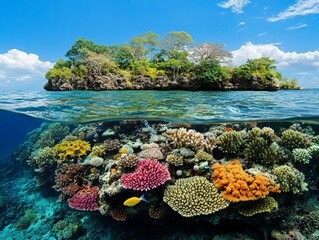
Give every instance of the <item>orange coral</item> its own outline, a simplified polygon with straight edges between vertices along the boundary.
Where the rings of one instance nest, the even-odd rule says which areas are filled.
[[[214,185],[219,189],[223,191],[222,196],[226,199],[233,202],[244,201],[248,201],[266,197],[270,192],[280,192],[279,187],[274,185],[273,181],[269,179],[261,174],[253,175],[246,173],[238,160],[233,160],[235,161],[230,162],[226,167],[220,164],[213,164],[212,168],[214,172],[212,178]]]

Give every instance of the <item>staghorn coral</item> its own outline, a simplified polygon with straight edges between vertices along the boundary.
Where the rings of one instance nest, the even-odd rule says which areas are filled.
[[[310,153],[307,149],[298,148],[294,148],[296,149],[293,149],[292,153],[292,157],[295,163],[296,162],[304,164],[309,164],[310,161],[312,157]]]
[[[282,132],[282,134],[281,139],[283,143],[284,143],[287,148],[291,149],[301,147],[304,145],[304,138],[303,134],[297,131],[291,130],[293,129],[289,129]]]
[[[125,174],[121,177],[120,181],[125,189],[126,188],[136,190],[145,191],[156,188],[161,185],[165,183],[166,181],[170,179],[170,174],[164,166],[158,162],[154,160],[140,160],[138,163],[134,173]]]
[[[243,138],[242,133],[234,131],[230,132],[225,132],[217,138],[219,143],[218,146],[218,148],[222,151],[227,154],[235,154],[239,152],[241,147],[243,143]]]
[[[61,160],[66,160],[69,158],[73,158],[80,157],[86,154],[91,148],[90,149],[90,144],[87,142],[79,140],[75,140],[77,141],[63,141],[60,143],[54,146],[54,149]]]
[[[222,197],[219,193],[216,187],[205,178],[199,176],[195,176],[195,177],[180,179],[177,180],[174,185],[168,186],[165,190],[163,199],[172,209],[176,211],[181,215],[185,217],[191,217],[199,215],[207,215],[228,207],[229,202]]]
[[[255,215],[259,213],[271,212],[277,209],[278,209],[278,204],[276,200],[272,197],[268,196],[265,198],[256,200],[244,205],[240,208],[238,212],[243,215],[247,217],[250,217]]]
[[[82,187],[79,184],[80,180],[83,179],[84,173],[86,168],[84,165],[70,164],[63,166],[63,167],[60,171],[55,178],[55,185],[52,187],[58,191],[60,191],[64,194],[72,196],[73,195]]]
[[[134,154],[121,154],[121,155],[117,160],[117,164],[122,167],[132,168],[136,166],[139,160],[137,156]]]
[[[106,151],[105,147],[102,145],[96,145],[92,148],[91,155],[90,153],[91,157],[105,157],[107,152]]]
[[[145,144],[141,146],[141,150],[143,150],[137,155],[141,158],[146,159],[151,159],[160,160],[164,158],[164,157],[160,149],[158,144],[154,143],[150,143],[152,144]]]
[[[73,196],[67,200],[68,204],[71,208],[83,211],[95,211],[99,209],[97,202],[99,189],[97,187],[93,187],[85,186],[84,188],[80,190]]]
[[[244,201],[248,201],[266,197],[270,192],[280,192],[279,187],[274,185],[274,183],[269,179],[261,174],[253,175],[247,173],[243,170],[241,164],[237,159],[228,163],[226,167],[220,164],[213,164],[212,168],[214,172],[212,176],[213,183],[218,189],[222,190],[222,194],[224,198],[228,200],[233,202]]]
[[[279,184],[282,192],[293,192],[294,194],[299,193],[301,193],[305,191],[308,191],[307,186],[308,184],[304,182],[305,178],[304,174],[293,167],[286,165],[282,165],[284,166],[279,166],[274,168],[273,171],[274,175],[278,178],[276,180]]]
[[[206,152],[202,151],[197,151],[196,156],[195,154],[195,158],[199,160],[200,161],[209,161],[213,160],[213,156],[210,154]]]
[[[204,142],[204,135],[194,130],[188,130],[184,128],[180,128],[178,129],[168,129],[165,133],[161,134],[172,142],[170,143],[176,148],[183,148],[181,147],[190,148],[197,150],[201,148]]]
[[[183,157],[179,155],[175,154],[168,154],[166,158],[166,162],[170,164],[170,165],[177,166],[182,166],[183,164]]]

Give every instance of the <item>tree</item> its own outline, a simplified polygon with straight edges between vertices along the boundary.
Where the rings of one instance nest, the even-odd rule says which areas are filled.
[[[221,63],[222,62],[228,62],[232,58],[232,54],[224,49],[224,45],[216,43],[204,43],[198,45],[191,48],[190,52],[190,56],[192,60],[196,63],[199,63],[208,59],[213,59]]]
[[[140,60],[147,57],[147,56],[151,57],[150,55],[153,53],[158,43],[159,36],[156,34],[152,32],[147,32],[147,33],[136,36],[131,39],[129,45],[133,58],[136,59]]]
[[[170,32],[165,34],[162,39],[160,43],[161,50],[166,54],[167,58],[169,58],[171,57],[173,52],[180,51],[184,50],[181,48],[189,45],[193,43],[193,39],[192,39],[191,35],[186,32],[181,31],[179,32]]]

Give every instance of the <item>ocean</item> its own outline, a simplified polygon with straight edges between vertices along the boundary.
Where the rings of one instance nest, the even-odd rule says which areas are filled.
[[[319,239],[319,89],[268,92],[260,91],[199,92],[185,91],[106,91],[102,92],[86,91],[54,92],[39,91],[33,92],[3,92],[0,96],[1,135],[0,140],[0,187],[0,239],[211,239]],[[127,199],[130,206],[124,203]]]

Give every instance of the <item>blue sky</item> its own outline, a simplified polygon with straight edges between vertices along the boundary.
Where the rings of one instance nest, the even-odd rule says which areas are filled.
[[[161,35],[171,31],[185,31],[191,34],[196,43],[212,42],[225,44],[225,48],[233,53],[233,59],[230,64],[235,66],[243,63],[248,59],[268,56],[276,59],[279,70],[285,76],[298,79],[301,86],[308,87],[319,87],[319,17],[319,0],[266,0],[262,1],[252,0],[152,0],[86,0],[1,0],[0,15],[0,87],[10,89],[40,89],[44,83],[44,74],[58,58],[62,58],[77,38],[83,37],[96,43],[108,45],[125,43],[132,37],[150,31]]]

